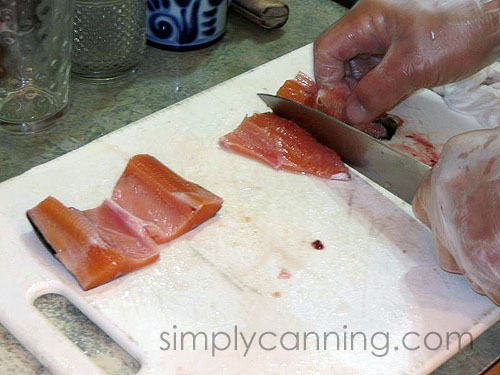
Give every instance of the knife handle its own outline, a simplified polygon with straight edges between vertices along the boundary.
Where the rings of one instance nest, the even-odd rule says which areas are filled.
[[[289,7],[280,0],[232,0],[232,9],[252,22],[266,29],[273,29],[281,27],[287,22],[289,14]]]

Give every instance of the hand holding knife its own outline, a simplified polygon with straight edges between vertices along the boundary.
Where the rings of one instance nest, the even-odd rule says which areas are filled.
[[[335,150],[347,164],[378,184],[413,206],[416,217],[432,230],[436,241],[437,258],[440,265],[446,271],[463,274],[473,289],[480,294],[484,294],[500,305],[500,237],[497,232],[500,221],[500,146],[500,128],[474,131],[454,137],[448,141],[436,166],[432,169],[425,164],[388,146],[382,142],[316,109],[282,98],[266,94],[257,94],[276,114],[292,121],[315,137],[318,141]]]

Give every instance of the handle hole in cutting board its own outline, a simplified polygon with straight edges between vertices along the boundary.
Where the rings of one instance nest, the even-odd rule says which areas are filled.
[[[35,299],[34,305],[45,317],[86,355],[97,365],[110,375],[118,374],[121,375],[129,375],[136,374],[140,369],[140,363],[120,346],[116,343],[102,330],[90,320],[74,305],[65,297],[59,294],[44,294]]]
[[[3,325],[0,325],[0,374],[14,374],[19,373],[24,374],[49,375],[48,370],[28,351],[24,347]]]

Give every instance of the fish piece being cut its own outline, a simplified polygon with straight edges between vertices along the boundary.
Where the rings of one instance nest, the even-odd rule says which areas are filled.
[[[274,168],[300,173],[313,175],[327,179],[344,180],[351,179],[348,170],[336,152],[317,141],[307,132],[291,121],[280,117],[273,113],[262,113],[245,118],[236,130],[220,138],[219,142],[222,147],[268,164]]]
[[[147,235],[140,222],[109,199],[97,208],[83,212],[75,208],[67,207],[55,198],[49,197],[27,212],[27,216],[42,240],[48,244],[58,260],[72,273],[84,290],[90,289],[108,282],[122,275],[156,261],[159,255],[156,245]]]
[[[336,85],[328,89],[322,88],[318,90],[313,107],[314,107],[331,116],[335,118],[345,122],[346,118],[345,112],[347,100],[349,92],[346,86],[342,85]]]
[[[292,100],[300,103],[305,105],[313,107],[316,101],[316,97],[318,90],[316,83],[310,77],[300,71],[293,80],[287,80],[280,88],[277,93],[277,97],[278,96]]]
[[[125,170],[114,188],[112,199],[124,209],[143,221],[146,229],[151,237],[158,243],[165,243],[187,232],[215,215],[221,207],[223,202],[221,198],[200,186],[184,179],[169,169],[155,158],[149,155],[136,155],[129,161]]]
[[[327,88],[325,87],[318,87],[314,80],[300,71],[293,80],[288,80],[281,86],[276,95],[280,97],[286,98],[317,109],[348,124],[348,120],[345,112],[347,100],[351,91],[347,85],[339,83]],[[370,123],[354,126],[358,129],[378,139],[390,139],[399,127],[403,124],[403,120],[397,116],[392,114],[385,113]]]

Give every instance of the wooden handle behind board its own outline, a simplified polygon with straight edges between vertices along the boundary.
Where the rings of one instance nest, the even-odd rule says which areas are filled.
[[[264,28],[271,29],[282,27],[288,21],[289,10],[288,6],[279,0],[232,0],[232,9],[246,18]]]

